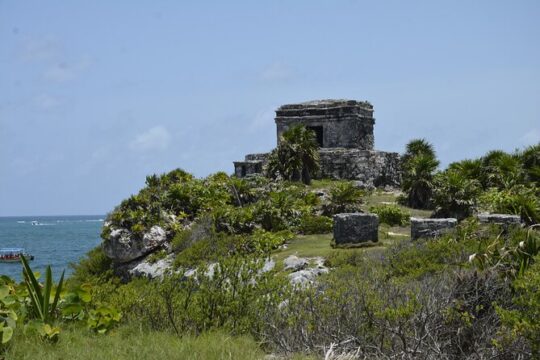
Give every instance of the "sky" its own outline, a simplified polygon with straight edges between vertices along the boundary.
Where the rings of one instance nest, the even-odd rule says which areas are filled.
[[[341,98],[371,101],[375,111],[375,145],[378,150],[402,152],[406,143],[413,138],[426,138],[434,145],[443,167],[453,161],[480,156],[491,149],[510,151],[540,142],[540,1],[432,1],[320,1],[316,0],[262,1],[51,1],[0,0],[0,216],[20,215],[104,214],[143,186],[146,175],[182,168],[200,177],[219,171],[233,172],[233,161],[243,159],[245,154],[270,151],[276,143],[274,112],[279,105],[317,99]]]

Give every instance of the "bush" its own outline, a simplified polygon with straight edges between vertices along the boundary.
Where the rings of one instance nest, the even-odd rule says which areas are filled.
[[[535,358],[540,357],[540,256],[536,256],[534,265],[521,277],[516,280],[513,284],[514,293],[513,302],[513,307],[506,308],[499,306],[497,310],[503,325],[502,335],[506,337],[509,342],[515,342],[521,337],[526,339],[531,350],[531,354],[523,354],[526,355],[531,355]],[[509,346],[506,344],[499,339],[499,344],[503,346]]]
[[[333,228],[333,222],[332,218],[326,216],[322,216],[309,214],[305,214],[301,219],[298,229],[302,234],[323,234],[332,232]]]
[[[378,206],[374,206],[370,207],[370,212],[378,215],[380,223],[384,223],[393,226],[405,226],[409,223],[410,219],[410,213],[406,212],[396,205],[382,205]]]
[[[113,271],[112,260],[105,255],[101,246],[99,246],[87,252],[86,256],[77,263],[70,264],[70,266],[74,271],[68,280],[69,284],[76,286],[86,282],[97,283],[102,283],[111,280],[114,276]]]
[[[323,205],[323,211],[324,215],[329,216],[340,213],[351,212],[357,212],[361,211],[360,206],[362,202],[362,198],[365,194],[364,191],[358,188],[351,182],[342,182],[333,186],[330,190],[330,196],[328,204]]]
[[[265,260],[255,257],[233,256],[219,259],[211,266],[201,264],[191,276],[176,275],[165,277],[162,282],[137,279],[119,288],[113,299],[113,304],[123,311],[128,322],[144,328],[173,331],[178,335],[197,334],[218,328],[236,333],[257,332],[260,325],[260,304],[270,302],[277,307],[279,299],[279,294],[283,294],[287,287],[283,281],[272,272],[260,272]]]
[[[453,170],[447,170],[436,175],[434,179],[433,200],[436,217],[454,217],[460,220],[471,216],[476,208],[480,191],[480,185],[478,181],[462,175],[459,171]]]
[[[527,187],[523,185],[517,185],[511,188],[503,190],[499,190],[494,188],[486,192],[480,197],[479,201],[483,210],[496,213],[510,214],[519,215],[524,222],[530,225],[540,223],[540,200],[538,194],[538,189]]]

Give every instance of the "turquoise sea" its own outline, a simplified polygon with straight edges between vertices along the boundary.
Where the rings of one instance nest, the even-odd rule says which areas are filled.
[[[100,242],[100,234],[103,223],[104,215],[96,216],[43,216],[21,217],[0,217],[0,248],[15,247],[21,247],[36,258],[30,263],[33,269],[43,274],[47,265],[51,265],[55,279],[59,279],[62,269],[66,269],[66,275],[71,273],[70,263],[78,261],[90,250],[97,246]],[[0,274],[9,276],[21,280],[21,265],[17,263],[0,263]]]

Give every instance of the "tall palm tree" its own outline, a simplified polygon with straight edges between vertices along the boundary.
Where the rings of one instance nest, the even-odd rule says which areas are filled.
[[[319,170],[319,146],[317,142],[315,133],[301,125],[297,125],[289,129],[282,134],[281,141],[277,148],[272,151],[267,167],[267,173],[271,178],[281,177],[284,179],[294,181],[301,181],[307,184],[311,183],[312,174]]]
[[[408,206],[415,208],[428,208],[431,204],[431,200],[433,188],[433,179],[434,173],[440,163],[436,158],[435,152],[432,145],[424,139],[414,139],[407,144],[405,153],[402,157],[402,168],[403,172],[402,189],[406,193]]]

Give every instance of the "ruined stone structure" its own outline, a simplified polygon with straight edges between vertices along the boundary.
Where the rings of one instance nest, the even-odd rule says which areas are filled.
[[[374,242],[378,242],[378,232],[379,220],[377,214],[355,213],[343,213],[334,215],[333,220],[333,234],[336,245],[351,244],[357,244],[370,241]]]
[[[446,233],[452,231],[457,225],[457,219],[453,218],[419,218],[411,217],[411,239],[414,240],[421,238],[434,238],[442,236]]]
[[[314,177],[356,180],[368,186],[400,186],[399,154],[374,150],[374,128],[373,107],[370,103],[352,100],[319,100],[296,104],[283,105],[276,110],[277,143],[281,141],[281,134],[290,127],[301,124],[314,131],[320,147],[320,173]],[[235,162],[235,176],[242,177],[261,172],[269,154],[251,154],[246,156],[244,161]]]

